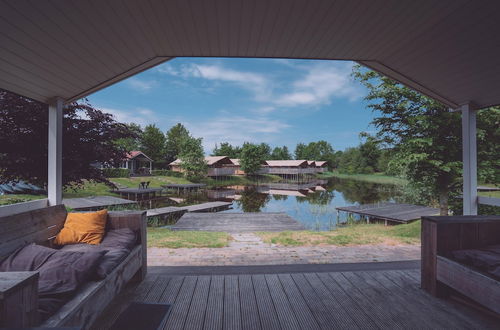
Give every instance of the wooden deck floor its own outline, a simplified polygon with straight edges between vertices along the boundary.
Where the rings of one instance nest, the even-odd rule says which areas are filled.
[[[296,220],[285,213],[252,212],[246,213],[188,213],[183,215],[175,225],[170,228],[173,230],[189,230],[210,231],[239,233],[245,232],[268,231],[304,230],[306,228]]]
[[[330,272],[238,275],[170,276],[151,274],[140,285],[128,287],[100,317],[93,328],[98,329],[106,329],[130,301],[173,304],[173,308],[165,329],[352,329],[433,329],[437,328],[458,329],[485,329],[494,327],[492,320],[466,307],[432,297],[419,288],[419,269],[400,270],[348,271]]]

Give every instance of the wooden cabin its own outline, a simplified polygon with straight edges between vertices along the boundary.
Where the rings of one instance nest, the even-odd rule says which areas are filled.
[[[240,159],[230,159],[233,164],[234,172],[235,175],[245,175],[245,171],[241,170]]]
[[[318,173],[322,173],[327,171],[328,169],[328,162],[326,161],[315,161],[316,168],[316,172]]]
[[[307,160],[268,160],[259,173],[264,174],[270,174],[288,176],[293,176],[300,175],[311,174],[315,173],[315,167],[311,168]]]
[[[208,167],[207,176],[211,177],[226,176],[234,175],[236,170],[235,165],[228,156],[209,156],[205,157],[205,161]],[[177,159],[169,164],[171,171],[182,172],[184,171],[181,165],[182,163],[181,159]]]

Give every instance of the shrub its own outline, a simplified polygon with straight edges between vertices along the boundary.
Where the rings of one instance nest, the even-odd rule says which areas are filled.
[[[180,172],[172,171],[170,170],[162,169],[160,170],[153,170],[152,173],[153,176],[166,176],[177,177],[181,177],[184,175]]]
[[[104,168],[106,169],[102,169],[104,176],[108,178],[112,178],[129,177],[130,175],[129,169],[117,168]]]

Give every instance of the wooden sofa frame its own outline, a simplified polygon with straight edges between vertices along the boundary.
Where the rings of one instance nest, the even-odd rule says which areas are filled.
[[[422,239],[421,276],[421,285],[423,289],[438,297],[444,297],[455,291],[494,312],[500,314],[500,281],[472,268],[459,263],[450,258],[450,253],[455,250],[480,248],[490,245],[500,244],[500,216],[438,216],[434,217],[422,217],[421,235]]]
[[[129,228],[139,233],[139,241],[128,256],[103,280],[95,282],[90,282],[80,288],[74,297],[64,305],[52,316],[40,325],[35,324],[31,326],[40,326],[44,328],[77,326],[88,329],[104,309],[130,280],[143,280],[147,270],[146,215],[145,211],[119,211],[121,212],[108,212],[107,229]],[[0,260],[26,244],[33,243],[44,245],[50,247],[55,236],[63,227],[67,212],[63,204],[55,206],[17,214],[0,218]]]

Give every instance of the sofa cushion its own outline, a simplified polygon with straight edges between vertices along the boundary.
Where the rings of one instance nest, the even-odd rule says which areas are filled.
[[[105,253],[97,266],[96,271],[96,277],[93,279],[104,279],[108,275],[119,265],[121,261],[123,261],[130,251],[131,250],[119,248],[108,248],[101,245],[77,244],[72,244],[61,247],[61,251],[86,252],[101,251]]]
[[[100,243],[105,233],[105,228],[107,220],[107,209],[95,212],[73,213],[68,213],[64,226],[55,238],[54,243],[57,245],[62,245],[79,243],[96,244]]]
[[[469,266],[474,267],[496,278],[500,278],[500,245],[493,245],[482,248],[476,249],[470,249],[453,251],[451,252],[453,259],[459,262]]]
[[[95,276],[96,268],[105,253],[104,251],[82,252],[73,252],[57,250],[34,244],[31,244],[17,250],[0,264],[0,271],[39,271],[39,295],[48,295],[71,292],[75,291],[80,285],[88,281]]]
[[[126,249],[131,250],[137,242],[137,236],[135,232],[129,228],[121,228],[107,231],[100,245],[101,246],[109,248],[113,248]]]

